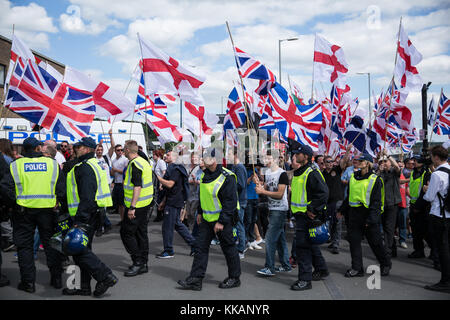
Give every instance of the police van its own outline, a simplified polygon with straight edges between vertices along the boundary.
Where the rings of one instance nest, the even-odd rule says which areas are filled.
[[[65,136],[43,129],[40,132],[32,130],[31,124],[28,120],[21,118],[2,118],[0,121],[0,138],[5,138],[10,140],[17,149],[20,154],[23,141],[30,136],[42,141],[53,139],[59,144],[66,140],[70,145],[78,142]],[[126,140],[136,140],[139,146],[143,146],[143,151],[147,154],[147,149],[160,148],[160,142],[146,141],[144,131],[143,124],[136,122],[115,122],[112,126],[113,132],[113,137],[116,144],[124,145]],[[98,143],[102,142],[104,149],[106,155],[111,144],[110,138],[108,132],[112,125],[107,121],[94,120],[91,126],[89,135]]]

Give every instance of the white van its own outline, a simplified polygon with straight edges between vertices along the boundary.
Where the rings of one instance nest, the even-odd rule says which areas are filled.
[[[44,129],[42,129],[40,133],[37,131],[32,131],[31,125],[28,120],[21,118],[2,118],[0,121],[0,138],[6,138],[12,141],[13,145],[21,147],[23,140],[29,137],[34,137],[40,141],[44,141],[50,139],[54,139],[59,144],[64,141],[67,141],[71,144],[77,142],[65,136],[60,135]],[[125,141],[131,139],[137,141],[138,145],[143,147],[143,151],[147,154],[147,147],[149,143],[152,148],[160,146],[159,142],[151,142],[147,143],[145,139],[144,129],[142,124],[137,122],[133,123],[120,121],[113,124],[113,137],[116,144],[124,145]],[[104,153],[106,154],[111,144],[108,132],[112,125],[106,121],[94,120],[91,126],[90,132],[90,136],[98,143],[102,142],[104,149]]]

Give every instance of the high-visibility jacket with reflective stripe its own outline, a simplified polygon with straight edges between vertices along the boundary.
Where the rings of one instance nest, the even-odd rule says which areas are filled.
[[[411,172],[410,176],[409,189],[411,201],[412,205],[413,204],[417,201],[420,195],[421,190],[422,190],[424,178],[427,171],[428,170],[424,170],[423,174],[418,178],[416,179],[413,178],[413,172]]]
[[[370,205],[370,198],[376,181],[379,177],[375,174],[371,174],[368,179],[356,180],[353,173],[349,182],[349,205],[352,207],[358,207],[363,206],[368,209]],[[381,212],[385,211],[384,210],[384,184],[382,179],[380,178],[382,183],[381,198],[382,199]]]
[[[291,205],[290,205],[292,213],[303,212],[307,212],[307,207],[311,201],[308,201],[306,186],[308,175],[314,170],[312,167],[308,167],[300,176],[294,176],[292,180],[291,187]],[[317,170],[321,176],[325,182],[325,180],[321,172]]]
[[[112,206],[112,199],[109,186],[108,181],[107,173],[103,167],[99,165],[98,161],[94,158],[90,158],[85,162],[90,166],[94,172],[96,178],[97,184],[97,191],[95,195],[95,200],[98,207],[105,207]],[[67,196],[68,208],[70,216],[75,216],[80,202],[80,199],[78,193],[77,183],[75,177],[75,168],[79,166],[84,163],[84,162],[84,161],[74,166],[68,174],[66,183],[67,189]]]
[[[225,181],[227,176],[226,174],[231,175],[237,180],[236,175],[231,171],[225,168],[222,168],[222,172],[214,181],[207,183],[203,183],[204,172],[201,176],[200,181],[200,203],[203,213],[203,219],[208,222],[213,222],[218,220],[222,210],[222,206],[218,196],[219,191]],[[237,201],[237,208],[239,211],[239,201]]]
[[[26,157],[17,159],[17,160],[11,163],[10,170],[15,183],[16,197],[16,203],[21,206],[29,208],[53,208],[56,204],[56,184],[59,174],[59,168],[56,160],[41,156],[43,157],[30,158]]]
[[[135,206],[137,208],[141,208],[150,205],[153,199],[154,189],[152,182],[152,167],[146,160],[141,157],[138,157],[129,162],[126,172],[124,182],[124,201],[127,208],[131,206],[132,199],[134,186],[131,181],[131,176],[132,164],[136,164],[134,165],[142,171],[142,186],[140,194],[137,202]]]

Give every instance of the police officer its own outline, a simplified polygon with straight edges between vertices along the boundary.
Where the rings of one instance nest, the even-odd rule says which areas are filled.
[[[224,168],[217,163],[216,150],[209,148],[205,153],[204,157],[205,171],[202,175],[200,181],[200,206],[198,210],[197,221],[199,226],[198,237],[196,240],[196,250],[190,274],[185,280],[179,280],[178,284],[184,289],[197,290],[201,290],[202,286],[202,282],[207,268],[209,249],[211,241],[216,233],[220,243],[221,248],[225,256],[228,268],[228,276],[224,281],[219,284],[219,288],[231,288],[240,286],[240,276],[241,272],[239,255],[233,237],[233,225],[237,218],[238,203],[237,196],[237,177],[229,170]]]
[[[373,157],[365,153],[356,159],[356,169],[361,169],[353,173],[349,181],[349,192],[340,210],[340,214],[344,214],[348,219],[348,235],[350,246],[352,264],[351,268],[346,271],[345,277],[363,277],[364,275],[361,244],[363,235],[365,235],[370,246],[381,266],[381,276],[388,276],[391,268],[391,264],[390,257],[387,253],[383,243],[380,225],[381,221],[381,215],[384,209],[384,189],[383,180],[373,173]]]
[[[12,217],[13,227],[13,239],[17,247],[18,259],[21,277],[18,289],[31,293],[35,292],[35,283],[36,273],[33,250],[35,230],[37,226],[47,259],[47,263],[51,276],[51,285],[57,289],[62,288],[62,261],[64,256],[50,246],[49,241],[56,229],[56,215],[53,209],[57,207],[57,200],[63,200],[65,191],[64,182],[61,178],[59,166],[55,160],[41,155],[41,143],[36,139],[31,137],[24,140],[23,145],[25,156],[12,162],[10,166],[10,172],[14,182],[17,208]]]
[[[136,141],[132,140],[127,140],[124,146],[124,155],[128,158],[129,162],[126,170],[124,182],[124,194],[125,212],[120,231],[121,238],[126,250],[130,254],[133,263],[124,274],[129,277],[148,272],[148,268],[147,264],[149,249],[149,241],[147,231],[148,216],[153,198],[152,168],[148,161],[138,155],[138,146]]]
[[[291,185],[291,210],[295,217],[296,221],[296,252],[298,264],[298,281],[291,285],[291,289],[297,291],[312,289],[311,280],[320,280],[329,275],[328,268],[320,250],[319,246],[311,243],[309,237],[309,229],[319,218],[323,218],[329,194],[327,185],[320,171],[313,166],[312,162],[313,151],[308,145],[302,145],[291,151],[295,156],[296,162],[301,166],[295,170]],[[312,272],[312,266],[314,266],[314,272]]]
[[[75,264],[79,266],[81,270],[81,289],[63,289],[63,295],[80,295],[87,296],[91,294],[90,280],[92,276],[97,282],[94,292],[94,296],[99,297],[105,293],[109,287],[114,286],[119,280],[113,275],[111,269],[106,266],[92,251],[92,242],[99,217],[98,208],[103,209],[112,205],[112,201],[106,172],[96,159],[94,152],[96,145],[95,141],[91,137],[86,137],[74,145],[74,149],[76,153],[79,163],[74,166],[67,176],[67,201],[69,213],[72,218],[75,227],[80,227],[87,235],[89,239],[87,250],[80,254],[73,256]]]
[[[431,176],[431,171],[425,163],[425,159],[419,155],[414,157],[415,162],[415,166],[410,176],[409,188],[410,194],[410,222],[412,231],[414,251],[408,255],[408,258],[416,259],[425,257],[424,250],[424,239],[431,249],[431,257],[436,268],[439,264],[439,261],[437,253],[434,249],[434,243],[429,231],[429,218],[430,204],[423,200],[424,192],[423,187],[429,183]]]

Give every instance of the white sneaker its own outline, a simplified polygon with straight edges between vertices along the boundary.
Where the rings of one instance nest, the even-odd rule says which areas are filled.
[[[289,227],[290,229],[294,229],[294,225],[292,221],[289,221]]]
[[[252,243],[253,245],[253,243],[248,242],[247,244],[247,248],[251,250],[254,250]]]
[[[406,243],[404,242],[403,241],[400,245],[400,247],[404,248],[402,249],[407,249],[408,247]]]
[[[254,241],[250,244],[252,249],[256,249],[259,250],[263,249],[262,247],[258,245],[256,241]]]
[[[257,241],[255,240],[257,245],[261,244],[261,243],[265,244],[265,240],[261,238],[261,240]]]
[[[244,259],[245,258],[245,254],[243,253],[239,253],[239,257],[240,259]]]

